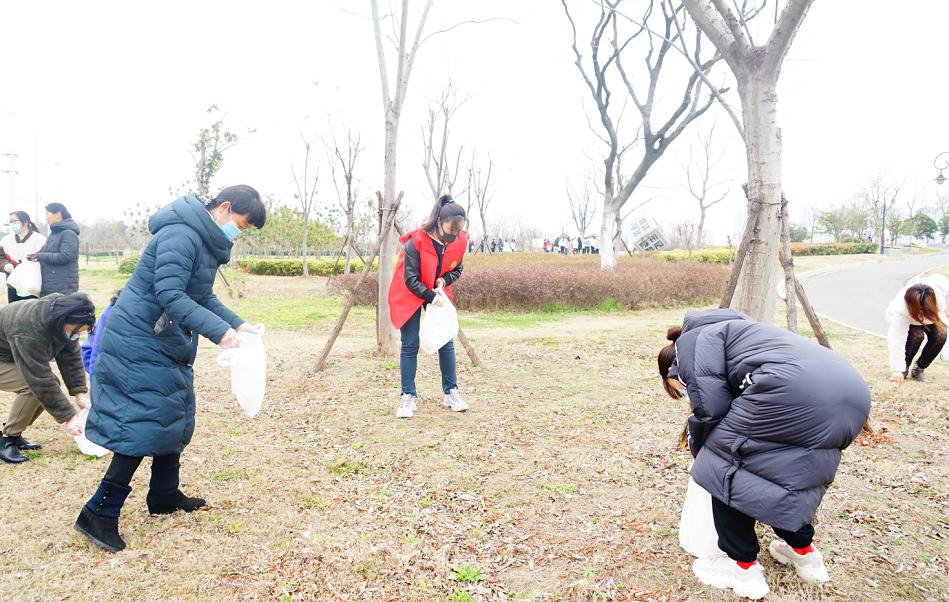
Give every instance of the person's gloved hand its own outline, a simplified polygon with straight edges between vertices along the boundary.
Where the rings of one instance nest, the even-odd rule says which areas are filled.
[[[4,270],[7,275],[11,274],[14,268],[13,264],[7,263],[8,264],[4,265]]]
[[[26,259],[29,261],[38,261],[38,253],[35,253],[27,255]]]
[[[78,415],[75,415],[65,423],[65,430],[68,436],[73,437],[79,436],[84,432],[79,419]]]
[[[905,377],[903,373],[899,372],[893,372],[889,380],[894,383],[898,385],[902,385],[905,381]]]
[[[436,295],[434,300],[433,300],[431,305],[435,307],[441,307],[445,305],[447,298],[445,294],[440,290],[436,290]]]
[[[81,393],[77,395],[76,394],[75,399],[76,403],[81,410],[85,410],[90,408],[91,404],[88,395],[84,393]]]
[[[259,329],[255,326],[250,325],[249,323],[245,322],[237,329],[237,333],[247,333],[256,335],[260,335]]]
[[[234,329],[229,329],[225,335],[218,344],[218,347],[222,349],[230,349],[239,347],[239,342],[238,338],[237,333]]]

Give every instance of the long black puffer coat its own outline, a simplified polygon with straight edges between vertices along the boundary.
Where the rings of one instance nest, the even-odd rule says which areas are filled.
[[[689,421],[690,446],[696,458],[691,472],[695,481],[721,502],[770,526],[795,531],[812,519],[830,483],[834,480],[842,452],[857,437],[870,411],[870,393],[862,377],[843,357],[790,332],[754,321],[735,310],[713,310],[686,314],[682,334],[676,343],[677,364],[670,373],[686,384],[693,411]]]
[[[71,219],[65,219],[50,226],[50,234],[43,248],[37,255],[42,271],[42,284],[41,297],[54,293],[71,294],[77,292],[79,288],[79,239],[80,229],[77,223]]]

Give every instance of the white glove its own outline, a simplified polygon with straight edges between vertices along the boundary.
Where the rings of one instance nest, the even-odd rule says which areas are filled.
[[[239,347],[239,341],[237,333],[234,329],[229,329],[219,343],[218,342],[218,347],[222,349],[230,349]]]
[[[4,270],[8,275],[12,273],[14,267],[12,264],[8,263],[4,266]]]
[[[90,408],[91,404],[88,395],[83,393],[81,393],[77,395],[76,394],[75,399],[76,403],[81,410],[85,410]]]
[[[261,334],[258,328],[249,324],[250,323],[244,322],[237,330],[238,333],[247,333],[255,335],[259,335]]]
[[[65,423],[65,430],[68,436],[75,437],[83,434],[83,429],[80,422],[78,415],[75,415]]]

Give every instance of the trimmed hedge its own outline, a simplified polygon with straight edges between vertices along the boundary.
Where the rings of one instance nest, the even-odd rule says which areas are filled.
[[[121,262],[118,267],[118,272],[121,274],[132,274],[135,270],[140,259],[140,255],[132,255],[124,258]]]
[[[857,243],[791,243],[792,256],[817,256],[863,254],[873,254],[879,249],[875,242],[861,242]],[[685,261],[714,264],[728,264],[733,262],[735,257],[735,250],[722,248],[694,249],[690,257],[684,249],[678,249],[653,253],[647,255],[670,262]]]
[[[236,262],[237,269],[252,274],[270,276],[303,276],[303,264],[301,259],[241,259]],[[343,259],[337,260],[314,260],[308,261],[309,275],[326,277],[343,273],[345,263]],[[365,265],[357,259],[352,262],[352,270],[359,273]],[[373,270],[378,268],[378,260],[374,263]]]
[[[679,305],[701,305],[717,300],[721,296],[727,274],[726,267],[685,262],[672,268],[666,261],[644,258],[623,262],[612,272],[600,270],[598,266],[590,264],[536,266],[468,268],[454,289],[457,307],[464,310],[507,311],[538,310],[542,311],[599,309],[604,310],[632,310]],[[378,274],[373,272],[357,293],[357,304],[372,305],[377,300]],[[331,277],[329,283],[330,291],[343,295],[354,287],[358,274]]]

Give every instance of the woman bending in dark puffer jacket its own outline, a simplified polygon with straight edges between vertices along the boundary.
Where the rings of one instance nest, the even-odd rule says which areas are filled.
[[[672,398],[688,398],[693,412],[689,419],[689,446],[695,459],[691,472],[693,479],[711,494],[713,517],[723,555],[697,559],[692,568],[702,582],[756,600],[769,592],[761,566],[756,562],[759,546],[755,530],[755,520],[772,527],[780,539],[773,541],[768,550],[779,563],[792,565],[804,580],[821,584],[830,580],[820,552],[812,545],[814,530],[811,522],[830,483],[834,480],[842,452],[858,435],[870,411],[870,393],[862,378],[846,359],[793,333],[755,321],[735,310],[713,310],[686,314],[683,327],[670,329],[668,339],[673,342],[660,351],[658,365],[664,388]]]

